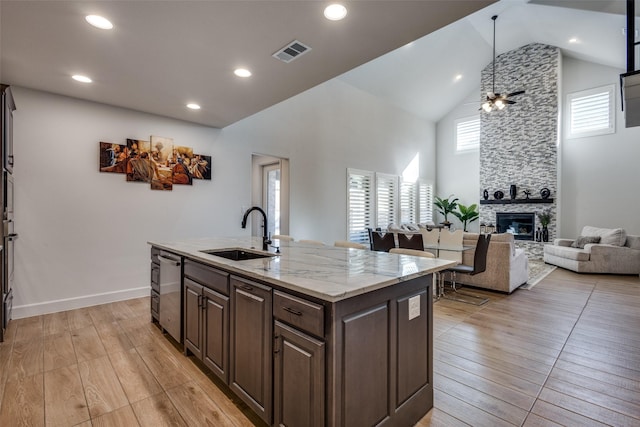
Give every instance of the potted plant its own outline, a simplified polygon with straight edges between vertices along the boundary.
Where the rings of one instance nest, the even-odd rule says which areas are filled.
[[[548,226],[551,220],[551,212],[548,210],[544,210],[537,213],[538,221],[542,227],[541,240],[544,242],[548,242],[549,240]]]
[[[479,213],[477,210],[477,205],[473,204],[466,206],[458,202],[458,211],[451,212],[463,223],[463,229],[466,233],[467,229],[467,224],[473,222],[479,218]]]
[[[441,198],[436,196],[435,199],[434,205],[438,208],[438,212],[444,217],[444,221],[441,223],[446,227],[450,227],[451,222],[448,221],[448,214],[454,212],[458,205],[457,202],[459,198],[453,198],[452,200],[453,195],[451,195],[446,198]]]

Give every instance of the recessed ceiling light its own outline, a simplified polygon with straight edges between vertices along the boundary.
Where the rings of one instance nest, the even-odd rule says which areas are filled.
[[[188,108],[194,110],[199,110],[201,108],[200,105],[194,103],[190,103],[186,105],[187,107]]]
[[[336,21],[341,20],[347,16],[347,10],[345,6],[335,3],[337,4],[332,4],[328,6],[324,9],[324,16],[329,20]]]
[[[463,75],[461,74],[459,74],[454,77],[454,81],[458,81],[462,79],[463,77]]]
[[[72,78],[77,81],[79,82],[86,83],[91,83],[92,81],[92,79],[86,76],[82,75],[73,75]]]
[[[107,19],[101,16],[97,15],[89,15],[85,17],[86,21],[91,25],[97,28],[104,29],[111,29],[113,28],[113,24]]]
[[[575,37],[574,37],[570,39],[569,38],[569,43],[574,44],[578,43],[579,41],[579,39]]]
[[[239,68],[235,70],[234,69],[234,74],[239,77],[249,77],[253,74],[248,70],[243,68]]]

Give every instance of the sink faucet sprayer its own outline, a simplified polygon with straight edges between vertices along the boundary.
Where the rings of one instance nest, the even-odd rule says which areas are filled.
[[[255,210],[259,211],[263,217],[263,230],[264,228],[263,237],[263,250],[268,250],[268,246],[271,242],[271,241],[268,235],[267,228],[267,216],[265,212],[259,207],[255,206],[248,209],[244,214],[242,221],[242,228],[246,228],[247,219],[250,213]]]

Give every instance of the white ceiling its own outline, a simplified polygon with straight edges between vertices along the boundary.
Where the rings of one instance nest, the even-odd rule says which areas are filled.
[[[440,28],[496,0],[362,1],[344,1],[349,11],[345,20],[334,22],[324,18],[323,9],[330,2],[311,0],[226,0],[190,1],[186,0],[144,1],[133,0],[113,1],[0,1],[1,24],[0,39],[0,76],[2,83],[27,87],[219,127],[223,127],[297,94]],[[295,39],[308,45],[313,49],[288,65],[270,56]],[[83,20],[89,14],[103,15],[113,22],[115,28],[110,31],[94,29]],[[248,68],[254,73],[250,79],[239,79],[232,74],[239,65]],[[76,83],[69,78],[73,74],[88,74],[95,82],[89,85]],[[184,108],[189,101],[200,104],[202,109],[195,112]]]
[[[348,83],[385,99],[401,108],[433,121],[437,121],[477,90],[478,108],[483,96],[480,92],[480,73],[492,60],[493,24],[491,16],[498,14],[496,24],[496,50],[498,55],[531,43],[542,43],[560,47],[564,55],[626,70],[626,39],[622,31],[626,24],[626,2],[621,0],[603,1],[540,0],[528,2],[524,0],[502,0],[429,35],[346,73],[338,78]],[[498,92],[507,91],[511,88],[499,88],[499,66],[496,72],[496,87]],[[458,82],[453,79],[458,74],[464,76]],[[573,44],[568,41],[575,37],[579,42]],[[581,11],[575,7],[591,9]]]
[[[492,59],[492,15],[497,14],[496,50],[499,54],[533,42],[559,46],[566,55],[619,68],[626,69],[625,0],[532,0],[505,0],[492,4],[492,0],[428,0],[344,1],[350,11],[345,20],[336,23],[325,20],[321,12],[328,2],[311,0],[107,1],[0,1],[0,79],[2,83],[22,86],[222,128],[334,77],[432,121],[436,121],[480,87],[480,72]],[[270,55],[296,38],[313,49],[288,65],[278,61]],[[103,14],[113,21],[115,29],[107,32],[90,27],[83,20],[86,14]],[[250,67],[254,74],[250,79],[239,79],[231,73],[236,66]],[[76,84],[69,76],[75,73],[90,74],[95,82],[89,85]],[[201,103],[202,109],[194,112],[184,107],[187,102]],[[578,37],[579,43],[569,44],[571,37]],[[453,81],[456,74],[464,76],[458,81]]]

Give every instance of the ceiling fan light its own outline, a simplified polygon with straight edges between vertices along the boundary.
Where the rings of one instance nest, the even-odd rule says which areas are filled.
[[[485,112],[490,112],[492,109],[491,104],[488,102],[486,102],[482,104],[482,108],[483,108]]]
[[[497,108],[501,110],[502,109],[505,107],[505,104],[502,99],[498,99],[494,101],[494,102]]]

